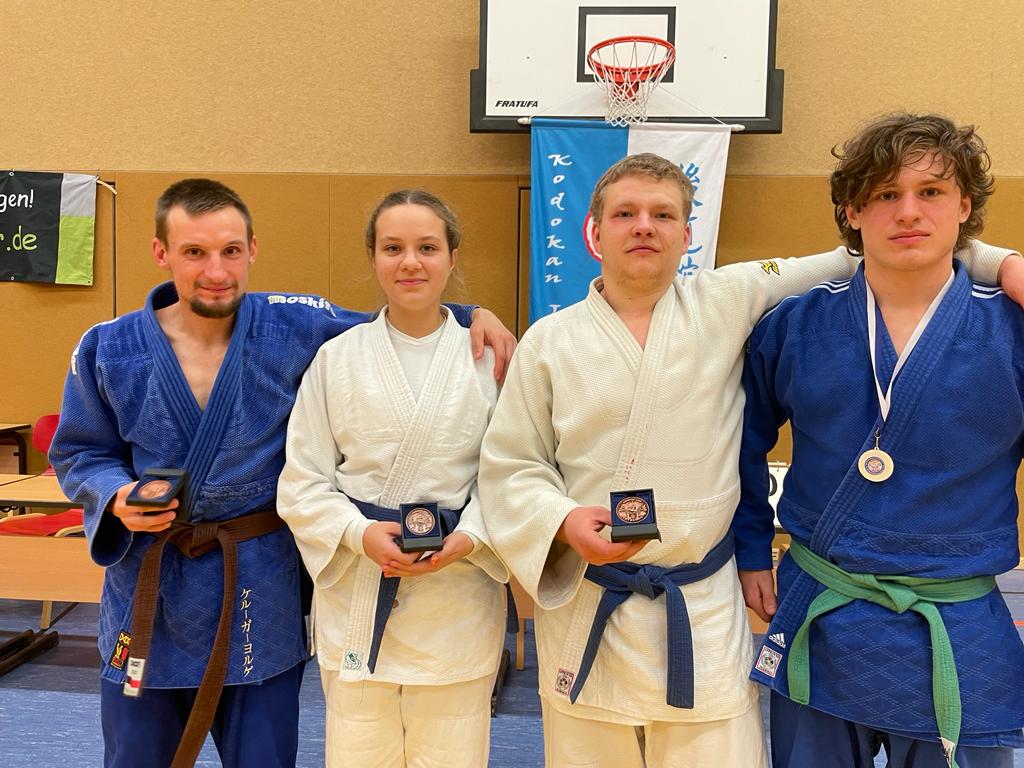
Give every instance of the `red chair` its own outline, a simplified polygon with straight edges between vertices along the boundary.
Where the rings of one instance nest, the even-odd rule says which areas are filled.
[[[32,431],[32,441],[34,448],[45,456],[47,455],[59,421],[59,414],[48,414],[40,417],[36,422]],[[48,475],[53,475],[55,470],[48,464],[46,470],[41,474]]]
[[[84,534],[84,512],[82,508],[72,508],[58,513],[32,513],[12,516],[0,519],[0,535],[35,536],[50,536],[59,537]],[[47,414],[37,419],[32,432],[32,444],[40,453],[47,454],[59,421],[59,414]],[[47,629],[51,625],[52,601],[43,601],[40,622],[41,629]],[[42,474],[54,475],[54,469],[48,465]]]

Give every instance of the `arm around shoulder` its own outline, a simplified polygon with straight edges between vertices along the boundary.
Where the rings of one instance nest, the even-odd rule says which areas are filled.
[[[786,298],[802,294],[819,284],[831,280],[847,280],[855,273],[861,261],[843,246],[830,251],[814,255],[732,264],[715,271],[734,286],[735,306],[746,307],[749,321],[748,331],[765,312]],[[713,279],[714,273],[709,273],[709,279]]]
[[[1015,266],[1012,262],[1020,261],[1020,254],[1015,250],[990,245],[979,240],[968,240],[964,247],[954,251],[954,257],[963,263],[972,279],[976,282],[991,284],[1001,284],[1005,276],[1003,269],[1004,265],[1009,266],[1011,279],[1016,276]]]

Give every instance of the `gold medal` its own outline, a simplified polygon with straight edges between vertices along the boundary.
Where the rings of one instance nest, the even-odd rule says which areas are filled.
[[[868,450],[861,454],[858,460],[858,467],[861,474],[865,479],[876,483],[885,481],[893,474],[894,464],[891,455],[877,448]]]
[[[858,469],[864,478],[872,482],[883,482],[893,475],[894,467],[894,461],[889,454],[878,447],[880,435],[880,431],[876,430],[874,435],[875,439],[875,447],[863,452],[858,459]]]

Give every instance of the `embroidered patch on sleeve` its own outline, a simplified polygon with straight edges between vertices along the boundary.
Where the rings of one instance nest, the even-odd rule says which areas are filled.
[[[574,673],[560,667],[556,676],[555,687],[555,691],[560,694],[568,696],[572,687],[574,677]]]
[[[771,274],[780,275],[780,270],[777,262],[773,260],[768,260],[759,262],[762,269],[766,274]]]
[[[123,670],[127,661],[129,653],[129,648],[132,637],[123,631],[119,633],[117,641],[108,663],[112,667],[119,670]]]
[[[763,646],[756,664],[754,668],[770,677],[775,678],[777,674],[779,665],[782,659],[782,655],[778,652],[770,648]]]

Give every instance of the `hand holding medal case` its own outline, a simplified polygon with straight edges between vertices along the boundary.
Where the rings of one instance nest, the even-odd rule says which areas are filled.
[[[408,553],[438,550],[443,547],[443,533],[441,525],[441,519],[436,501],[419,503],[401,504],[400,511],[402,530],[402,534],[398,541],[398,545],[402,552]]]
[[[174,468],[148,468],[125,499],[125,504],[131,506],[149,507],[157,509],[165,507],[176,497],[180,504],[176,509],[176,522],[187,522],[188,514],[185,496],[185,489],[187,477],[187,470]]]
[[[611,523],[611,541],[615,543],[627,541],[656,539],[662,540],[656,521],[654,495],[653,488],[610,492]]]

